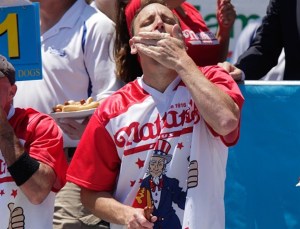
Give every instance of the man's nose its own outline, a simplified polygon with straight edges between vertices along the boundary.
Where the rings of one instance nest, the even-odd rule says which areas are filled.
[[[165,32],[165,27],[163,22],[159,16],[157,19],[157,20],[156,24],[155,29],[156,30],[160,32]]]

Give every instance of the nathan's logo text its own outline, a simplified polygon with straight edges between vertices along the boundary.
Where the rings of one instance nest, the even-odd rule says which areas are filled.
[[[150,139],[154,139],[160,135],[162,129],[169,129],[178,127],[186,125],[183,124],[194,124],[199,123],[200,117],[198,112],[196,108],[195,110],[188,109],[184,110],[180,113],[174,110],[168,112],[162,117],[158,114],[156,118],[153,122],[142,124],[138,122],[133,122],[128,126],[126,126],[117,131],[114,137],[116,143],[118,147],[130,146],[133,142],[136,143]]]

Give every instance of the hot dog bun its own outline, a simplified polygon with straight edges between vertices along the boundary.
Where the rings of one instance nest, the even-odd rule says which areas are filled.
[[[78,101],[70,100],[65,102],[64,104],[57,104],[53,109],[54,112],[67,112],[80,111],[87,110],[91,109],[96,108],[99,106],[99,102],[97,101],[93,101],[93,98],[91,97],[87,98],[89,99]]]
[[[84,104],[80,105],[82,104],[77,105],[79,104],[74,104],[66,105],[62,108],[62,112],[66,112],[79,111],[86,110],[94,108],[97,108],[99,104],[99,102],[95,101],[92,102],[88,104]]]

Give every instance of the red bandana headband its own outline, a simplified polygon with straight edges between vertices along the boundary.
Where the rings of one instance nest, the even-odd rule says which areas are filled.
[[[130,35],[130,37],[132,37],[131,30],[131,24],[134,18],[137,11],[141,6],[141,0],[131,0],[127,5],[125,9],[126,20],[127,24],[128,31]]]

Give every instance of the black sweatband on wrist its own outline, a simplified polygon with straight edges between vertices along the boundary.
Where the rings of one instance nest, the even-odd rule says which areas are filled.
[[[35,159],[31,157],[30,156],[27,152],[24,152],[13,164],[8,167],[8,171],[9,171],[17,186],[19,186],[25,183],[39,168],[40,163]]]

